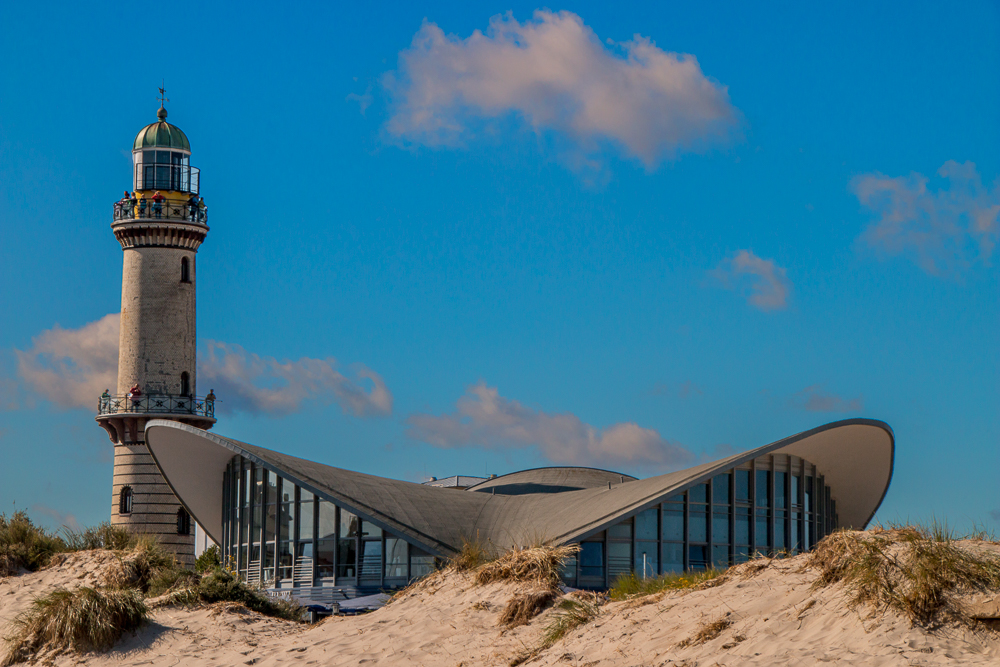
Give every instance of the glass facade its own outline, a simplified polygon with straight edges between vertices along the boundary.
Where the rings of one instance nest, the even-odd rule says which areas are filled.
[[[621,575],[633,572],[642,577],[714,567],[721,568],[748,560],[756,553],[800,552],[808,550],[838,526],[836,503],[821,473],[809,461],[785,455],[767,455],[698,483],[602,531],[582,538],[578,556],[562,568],[564,582],[579,588],[606,589]],[[320,586],[369,590],[398,588],[433,571],[437,559],[416,545],[302,488],[238,455],[229,462],[223,485],[223,560],[246,581],[281,588]]]
[[[587,537],[580,543],[581,551],[576,559],[563,568],[562,578],[569,585],[582,588],[606,589],[621,575],[632,571],[641,577],[715,567],[720,569],[748,560],[755,554],[795,553],[811,549],[816,541],[837,528],[836,504],[820,472],[809,461],[785,455],[767,455],[699,483],[599,533]]]
[[[303,489],[243,457],[236,456],[229,463],[223,485],[224,506],[223,560],[236,570],[245,581],[281,588],[324,586],[388,589],[406,586],[409,581],[433,572],[436,558],[413,544],[350,512]]]

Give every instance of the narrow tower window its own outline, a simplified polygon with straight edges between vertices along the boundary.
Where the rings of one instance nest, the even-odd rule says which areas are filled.
[[[119,515],[131,514],[133,507],[133,494],[131,486],[126,486],[121,489],[119,499]]]
[[[191,523],[190,516],[184,508],[179,508],[177,512],[177,535],[190,535],[191,527]]]
[[[181,390],[180,392],[182,396],[187,396],[191,393],[190,388],[190,380],[188,372],[182,372],[181,377]]]
[[[191,282],[190,277],[190,266],[189,259],[185,257],[181,259],[181,282],[187,283]]]

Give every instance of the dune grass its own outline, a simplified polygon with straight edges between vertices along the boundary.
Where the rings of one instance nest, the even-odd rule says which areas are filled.
[[[618,601],[659,593],[664,591],[689,589],[717,578],[724,573],[724,570],[709,569],[704,571],[665,574],[657,577],[641,578],[634,572],[619,577],[608,591],[610,599]]]
[[[500,581],[536,584],[549,589],[557,589],[560,582],[560,569],[565,562],[579,551],[579,546],[575,544],[555,547],[541,546],[509,549],[497,558],[486,563],[477,569],[475,575],[477,583],[481,585]]]
[[[293,601],[272,598],[262,591],[247,585],[233,573],[221,568],[217,568],[210,572],[202,575],[189,572],[184,583],[167,592],[165,596],[159,600],[159,606],[174,604],[183,605],[205,603],[232,602],[240,604],[254,611],[272,617],[301,622],[303,618],[303,608]]]
[[[447,562],[450,567],[459,572],[470,572],[493,560],[497,557],[497,549],[490,543],[486,543],[478,539],[472,539],[462,538],[461,550]]]
[[[596,603],[596,595],[592,601],[579,597],[568,597],[560,601],[557,606],[544,630],[539,642],[534,648],[526,648],[514,654],[509,662],[510,667],[515,667],[538,655],[543,651],[548,649],[575,629],[592,621],[599,613],[599,609]]]
[[[9,517],[0,513],[0,577],[15,574],[21,569],[35,571],[47,565],[53,555],[67,550],[66,544],[57,536],[34,524],[25,511],[18,511]]]
[[[955,602],[955,594],[961,592],[1000,591],[1000,557],[989,552],[957,543],[950,531],[939,526],[906,526],[887,529],[881,528],[870,531],[838,531],[820,541],[813,552],[809,563],[821,571],[815,586],[824,586],[842,582],[848,591],[850,603],[854,606],[869,605],[877,612],[891,609],[903,614],[914,624],[931,625],[943,616],[967,623],[972,622]]]
[[[703,624],[695,634],[682,641],[676,645],[680,648],[701,645],[718,637],[721,633],[732,625],[732,621],[727,614],[717,619]]]
[[[106,650],[112,647],[124,632],[135,630],[148,619],[149,611],[140,593],[136,589],[104,590],[82,587],[74,590],[57,589],[34,600],[30,608],[13,620],[13,635],[7,637],[8,650],[0,666],[4,667],[31,660],[42,650],[71,650],[80,653],[90,650]]]
[[[533,618],[544,610],[557,594],[553,590],[544,589],[515,594],[508,602],[498,617],[497,623],[502,627],[509,629],[528,624]]]
[[[72,531],[68,529],[63,529],[62,534],[67,551],[79,551],[103,549],[114,551],[127,551],[133,549],[141,537],[124,526],[117,526],[104,522],[92,527],[87,527],[79,531]]]

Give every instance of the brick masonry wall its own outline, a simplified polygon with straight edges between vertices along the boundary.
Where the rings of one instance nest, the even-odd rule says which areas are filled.
[[[182,564],[190,567],[194,565],[195,530],[192,518],[190,535],[177,535],[177,513],[182,506],[159,473],[151,455],[145,445],[116,445],[115,450],[111,523],[128,527],[136,532],[155,535],[166,549],[176,555]],[[131,487],[133,492],[133,508],[130,514],[123,515],[119,513],[121,491],[126,485]]]
[[[118,395],[125,395],[136,382],[146,394],[181,394],[181,373],[188,372],[190,380],[190,393],[196,393],[196,252],[188,249],[161,247],[140,247],[123,250],[123,270],[118,385]],[[181,258],[188,258],[191,282],[181,282]]]

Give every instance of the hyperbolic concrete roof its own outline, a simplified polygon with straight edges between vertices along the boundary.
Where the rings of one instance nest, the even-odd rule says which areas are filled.
[[[282,454],[167,420],[152,420],[146,426],[146,442],[157,464],[175,494],[214,541],[219,542],[222,530],[222,479],[227,463],[238,453],[277,474],[438,555],[448,556],[460,549],[463,539],[489,540],[501,547],[542,539],[554,544],[576,541],[616,523],[718,473],[765,454],[778,453],[798,456],[815,464],[832,490],[842,527],[864,528],[882,501],[890,483],[894,459],[894,437],[890,426],[877,420],[852,419],[821,426],[762,447],[687,469],[639,480],[620,481],[622,476],[600,470],[595,473],[613,476],[598,486],[571,491],[514,495],[456,491],[349,471]],[[536,479],[572,478],[580,469],[551,468],[506,475],[521,484]],[[488,482],[502,482],[504,476]]]
[[[607,486],[609,482],[613,483],[623,483],[627,481],[635,481],[636,477],[599,469],[576,467],[547,467],[521,471],[485,480],[478,484],[469,488],[470,491],[493,493],[504,495],[522,495],[532,493],[559,493],[568,491]]]

